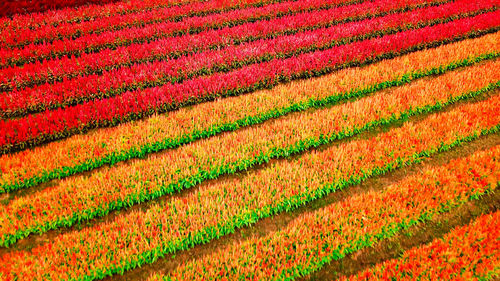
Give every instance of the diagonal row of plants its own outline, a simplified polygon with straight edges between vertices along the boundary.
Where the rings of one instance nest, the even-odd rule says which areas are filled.
[[[329,108],[294,115],[284,118],[273,120],[256,127],[250,127],[227,134],[195,142],[171,151],[154,155],[145,160],[136,160],[122,166],[102,169],[88,176],[79,176],[65,179],[46,189],[15,199],[0,207],[0,226],[1,245],[6,246],[32,233],[42,233],[48,230],[73,225],[97,217],[103,217],[111,211],[124,208],[192,187],[206,180],[246,170],[254,166],[268,162],[272,159],[286,157],[341,139],[349,137],[382,125],[387,125],[421,113],[435,111],[458,101],[477,96],[500,86],[500,61],[495,60],[458,71],[450,72],[429,81],[423,80],[356,101]]]
[[[168,254],[189,248],[233,232],[237,228],[251,224],[262,218],[284,211],[289,211],[329,193],[360,182],[367,178],[418,162],[425,158],[477,138],[482,134],[498,132],[499,120],[496,112],[500,105],[500,96],[496,95],[486,101],[463,105],[444,113],[432,115],[420,122],[407,123],[372,138],[353,141],[304,154],[295,160],[279,161],[239,177],[214,182],[203,186],[196,192],[150,205],[147,209],[118,215],[109,222],[59,235],[51,241],[38,246],[29,251],[15,251],[1,256],[9,276],[20,278],[84,279],[90,280],[121,273],[147,263],[151,263]],[[430,214],[446,210],[496,188],[498,180],[498,161],[492,161],[500,151],[497,147],[489,151],[460,161],[467,165],[453,163],[432,173],[423,173],[426,177],[438,175],[442,183],[439,189],[430,187],[418,176],[405,182],[403,190],[398,185],[383,192],[371,192],[354,197],[315,212],[309,217],[331,222],[307,225],[299,218],[293,229],[325,233],[327,228],[338,237],[339,231],[352,231],[368,231],[368,227],[334,227],[329,223],[341,223],[340,218],[349,220],[354,215],[365,216],[365,220],[353,220],[362,223],[372,216],[382,220],[394,220],[409,226],[431,218]],[[245,259],[229,258],[242,244],[231,245],[227,255],[218,251],[210,256],[214,266],[224,266],[224,262],[237,263]],[[281,251],[271,255],[254,256],[255,251],[244,247],[240,253],[265,263],[264,258],[281,257]],[[375,235],[351,242],[365,247],[386,236]],[[190,265],[179,270],[185,274],[211,274],[204,270],[193,269]],[[302,258],[291,257],[292,263],[283,262],[278,265],[291,267],[304,262]],[[386,229],[375,223],[376,229],[390,236],[395,233],[394,225]],[[344,242],[330,244],[329,249],[356,245]],[[301,235],[294,236],[309,247],[322,246],[307,240],[300,240]],[[477,172],[488,177],[471,177],[470,167],[476,167]],[[274,242],[286,243],[279,231]],[[464,176],[448,184],[447,178],[455,179],[458,171]],[[331,258],[341,253],[328,251],[323,253]],[[294,251],[296,255],[305,254],[300,246]],[[374,201],[374,195],[382,205],[366,203]],[[319,266],[325,262],[314,260],[312,265]],[[48,264],[58,264],[57,269],[46,266]],[[244,265],[237,269],[247,270]],[[372,242],[360,245],[361,241]],[[326,212],[331,213],[332,217],[326,216]],[[392,212],[406,215],[401,217]],[[259,242],[252,239],[248,243]],[[408,216],[409,221],[402,219]]]
[[[35,29],[49,25],[56,26],[65,23],[77,23],[87,21],[103,19],[120,14],[133,13],[167,7],[181,6],[187,4],[193,5],[200,2],[198,0],[190,1],[188,0],[174,1],[168,0],[131,0],[125,6],[122,2],[116,3],[110,3],[106,5],[94,5],[60,9],[57,13],[40,13],[18,14],[14,17],[2,17],[0,20],[0,29],[10,29],[14,31],[23,28]],[[241,2],[255,2],[251,0],[238,1]],[[95,8],[100,6],[100,10]]]
[[[143,42],[121,47],[115,50],[108,49],[102,52],[86,54],[76,57],[71,56],[59,59],[49,60],[40,63],[26,64],[22,68],[14,67],[0,69],[0,81],[4,90],[16,89],[43,83],[47,81],[52,82],[84,74],[101,73],[102,71],[124,66],[130,66],[136,63],[148,62],[173,58],[183,55],[205,51],[211,49],[222,49],[231,45],[265,39],[287,34],[289,35],[301,32],[364,19],[383,16],[389,13],[414,9],[422,6],[437,5],[451,1],[420,0],[412,5],[401,3],[397,0],[385,1],[378,0],[374,3],[368,2],[364,4],[334,8],[322,11],[314,11],[266,21],[259,21],[227,28],[211,30],[197,34],[191,34],[147,43]],[[30,49],[24,49],[11,53],[20,59],[29,58]],[[34,50],[40,55],[44,52],[52,53],[57,52],[57,48],[51,47],[44,50],[38,47]],[[73,43],[75,50],[83,51],[82,44]],[[71,47],[67,44],[63,44],[59,47],[65,50]],[[2,54],[3,58],[8,59],[10,54]],[[113,35],[112,42],[117,41]]]
[[[122,94],[127,91],[132,91],[161,86],[167,83],[181,83],[185,80],[200,76],[209,75],[219,72],[227,72],[247,65],[276,59],[287,58],[304,53],[313,52],[356,41],[385,35],[419,27],[432,25],[483,13],[495,9],[488,0],[472,2],[463,0],[450,4],[422,9],[399,14],[393,14],[383,17],[308,32],[235,46],[220,50],[200,53],[195,55],[162,62],[151,63],[105,72],[101,75],[90,75],[67,81],[42,85],[35,88],[28,88],[18,91],[5,93],[0,99],[0,117],[15,117],[80,103],[90,100],[94,100]]]
[[[350,68],[313,80],[303,80],[279,86],[273,89],[197,105],[191,109],[182,109],[162,115],[157,115],[142,121],[127,123],[114,128],[107,128],[84,135],[78,135],[65,140],[13,154],[0,156],[0,193],[28,187],[81,172],[135,158],[141,158],[151,153],[176,147],[221,133],[256,124],[294,112],[323,107],[350,98],[361,97],[379,90],[402,85],[423,77],[440,74],[489,59],[493,59],[498,56],[498,45],[493,43],[499,40],[500,33],[496,33],[476,39],[467,40],[436,48],[417,52],[390,60],[384,61],[361,68]]]
[[[30,27],[29,21],[33,21],[33,18],[25,19],[9,22],[9,26],[0,29],[0,35],[3,35],[0,45],[3,48],[10,48],[21,47],[30,44],[50,43],[56,40],[67,39],[75,39],[90,34],[99,34],[104,32],[121,30],[130,27],[134,27],[145,26],[151,23],[174,21],[181,21],[186,18],[192,17],[207,16],[213,14],[219,14],[236,10],[244,11],[266,5],[271,6],[275,6],[282,1],[259,1],[258,5],[247,0],[246,7],[239,6],[240,3],[231,3],[220,1],[210,1],[212,2],[191,3],[187,5],[174,6],[151,9],[125,14],[117,14],[103,18],[90,21],[70,22],[62,22],[55,24],[44,24],[43,22],[38,26],[34,27]],[[64,14],[64,11],[58,11],[57,14]],[[100,9],[105,10],[106,6]],[[16,33],[12,33],[15,29]],[[23,26],[19,23],[22,22]]]
[[[150,40],[145,37],[148,33],[143,29],[162,31],[165,35],[176,36],[191,33],[197,33],[211,29],[217,29],[262,20],[268,20],[294,14],[321,9],[328,9],[333,7],[360,3],[364,0],[330,0],[326,1],[312,0],[304,1],[272,1],[268,3],[263,2],[259,7],[250,7],[236,10],[232,9],[222,13],[210,13],[200,16],[186,18],[187,14],[192,14],[197,10],[221,5],[221,3],[214,3],[206,2],[194,7],[192,5],[144,12],[140,14],[129,14],[109,18],[103,21],[95,21],[78,24],[68,24],[60,26],[34,30],[30,29],[18,30],[14,33],[10,32],[3,39],[7,55],[15,51],[34,54],[35,50],[39,50],[38,55],[43,54],[47,47],[53,48],[57,57],[63,53],[72,54],[72,46],[64,51],[60,47],[78,38],[79,43],[86,42],[82,46],[93,47],[88,51],[93,52],[111,46],[115,47],[135,43],[139,43],[143,40]],[[119,38],[120,43],[110,41],[111,37]],[[133,37],[126,36],[127,33],[133,33]],[[47,46],[40,46],[41,42]],[[132,42],[122,42],[128,40]]]
[[[13,19],[5,18],[0,18],[0,35],[6,35],[8,31],[25,31],[30,30],[37,31],[41,29],[46,30],[48,34],[57,34],[56,37],[68,37],[81,36],[80,32],[86,35],[86,31],[91,33],[109,29],[111,30],[124,28],[131,25],[134,26],[141,20],[146,24],[150,21],[154,22],[161,19],[175,21],[188,17],[201,16],[254,7],[259,7],[275,3],[288,2],[280,0],[209,1],[184,1],[180,2],[148,0],[149,1],[140,0],[142,1],[130,1],[125,6],[124,3],[101,5],[98,10],[94,7],[80,7],[76,9],[60,9],[55,14],[43,14],[19,15]],[[29,34],[31,38],[16,38],[15,42],[4,42],[0,43],[2,47],[10,47],[8,45],[24,45],[32,42],[37,39],[37,32]],[[67,30],[74,26],[79,27],[78,31],[73,29]],[[103,22],[108,24],[104,26],[96,22]],[[91,30],[94,25],[96,30]],[[55,29],[60,33],[55,33]],[[147,14],[151,14],[148,18]]]
[[[261,238],[252,238],[240,243],[235,243],[225,248],[214,252],[198,260],[194,260],[182,265],[169,274],[156,274],[147,281],[168,280],[211,280],[219,278],[230,280],[290,280],[310,274],[332,261],[341,259],[364,248],[370,248],[376,243],[387,239],[412,226],[423,224],[441,213],[446,213],[460,206],[478,199],[481,195],[496,191],[499,184],[500,147],[496,146],[492,149],[475,153],[468,157],[455,160],[441,167],[428,168],[420,173],[406,178],[380,192],[370,192],[354,196],[316,211],[304,215],[294,220],[284,229]],[[485,261],[485,265],[491,266],[491,262]],[[495,235],[494,239],[498,239],[498,231]],[[474,250],[480,250],[478,244]]]
[[[322,75],[341,68],[384,58],[389,58],[409,52],[469,37],[479,36],[497,30],[500,22],[499,12],[495,11],[469,18],[461,19],[452,22],[399,33],[339,46],[334,48],[301,55],[286,59],[254,64],[226,73],[218,73],[185,81],[179,84],[169,84],[140,91],[128,92],[121,95],[101,100],[90,101],[82,104],[31,115],[18,119],[0,120],[0,146],[3,152],[10,151],[64,137],[96,127],[112,126],[125,122],[150,116],[156,112],[163,112],[189,104],[211,99],[220,96],[236,95],[266,87],[270,87],[284,81]]]
[[[455,228],[443,237],[425,245],[413,248],[403,253],[402,257],[384,262],[348,278],[341,278],[340,281],[386,280],[388,276],[394,280],[402,280],[409,277],[422,280],[456,280],[460,278],[466,279],[473,278],[479,280],[494,280],[500,276],[500,245],[498,244],[500,224],[500,210],[493,213],[481,216],[466,226]],[[478,176],[482,174],[476,172]],[[495,157],[500,155],[491,155]]]

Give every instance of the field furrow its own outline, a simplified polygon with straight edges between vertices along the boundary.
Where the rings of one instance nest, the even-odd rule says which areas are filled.
[[[233,244],[222,251],[216,251],[212,254],[199,260],[191,261],[165,276],[155,275],[147,280],[172,280],[227,279],[278,280],[302,276],[317,270],[330,261],[340,259],[351,253],[371,246],[377,242],[395,235],[398,231],[424,222],[441,213],[475,199],[487,192],[494,192],[499,183],[499,167],[500,146],[493,149],[475,154],[467,158],[456,160],[442,167],[432,168],[388,187],[381,192],[370,192],[355,196],[317,211],[306,214],[289,224],[285,229],[262,238],[250,239],[242,243]]]

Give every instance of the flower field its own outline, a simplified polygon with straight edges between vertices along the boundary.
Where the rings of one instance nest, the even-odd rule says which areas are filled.
[[[500,198],[496,189],[500,184],[500,0],[88,0],[54,1],[10,0],[0,3],[0,280],[441,280],[497,280],[500,276]]]

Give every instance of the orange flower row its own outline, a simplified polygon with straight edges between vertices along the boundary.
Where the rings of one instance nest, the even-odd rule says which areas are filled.
[[[408,123],[372,138],[359,140],[308,153],[295,160],[283,160],[241,176],[218,181],[200,187],[198,191],[151,205],[146,209],[115,216],[112,221],[57,236],[50,241],[28,251],[14,251],[1,257],[0,263],[4,265],[4,277],[34,280],[48,278],[56,280],[80,277],[90,280],[118,273],[156,260],[161,257],[211,240],[233,232],[236,228],[253,223],[259,219],[279,212],[288,211],[326,194],[363,180],[368,177],[411,164],[439,151],[448,149],[483,133],[489,129],[498,131],[500,96],[496,95],[486,101],[460,106],[448,112],[430,116],[418,123]],[[416,218],[424,211],[438,211],[447,202],[466,198],[471,192],[482,193],[498,180],[500,163],[483,161],[475,171],[485,178],[456,177],[457,169],[461,172],[464,167],[458,162],[434,173],[425,173],[426,178],[435,174],[445,186],[437,192],[418,177],[406,181],[381,193],[372,192],[338,204],[311,216],[323,221],[304,226],[306,219],[299,219],[292,228],[301,231],[317,231],[341,229],[347,237],[373,229],[380,230],[383,223],[402,222],[404,218]],[[271,261],[264,258],[282,258],[280,251],[267,253],[261,257],[253,255],[253,240],[238,252],[241,245],[236,245],[226,253],[217,253],[209,257],[210,262],[196,263],[196,267],[206,264],[215,268],[223,265],[222,260],[227,258],[229,262],[245,261],[247,257],[251,259],[261,259],[247,268],[243,266],[237,270],[248,270],[254,272],[255,267],[265,269],[260,274],[266,274]],[[296,248],[297,253],[308,247],[319,244],[309,244],[308,233],[292,233],[294,237],[305,242]],[[259,246],[259,251],[286,244],[286,234],[273,238],[270,248]],[[195,272],[209,274],[193,266],[193,272],[186,272],[185,280],[195,280]],[[462,161],[472,168],[480,156]],[[361,220],[363,214],[375,220],[368,226]],[[500,154],[500,147],[487,153],[482,158],[491,159],[491,153]],[[296,259],[292,257],[290,262],[305,262],[308,257],[301,256]],[[337,244],[334,240],[328,247],[332,251]],[[390,204],[391,212],[385,212],[385,204]],[[314,258],[318,253],[314,252],[309,258]],[[288,262],[278,263],[284,267]],[[218,255],[220,260],[213,260]]]
[[[427,245],[411,249],[405,253],[401,258],[390,260],[349,278],[342,278],[341,280],[445,280],[492,280],[499,277],[500,253],[500,210],[492,214],[481,216],[469,225],[457,228],[446,235],[441,239],[437,239]]]
[[[271,158],[278,158],[303,151],[370,128],[379,124],[386,124],[424,111],[468,97],[470,92],[481,91],[490,84],[500,82],[500,60],[486,62],[463,70],[455,71],[427,80],[422,80],[391,90],[386,90],[373,97],[367,97],[354,102],[267,122],[258,127],[252,127],[197,142],[151,157],[146,160],[137,160],[126,165],[102,169],[88,176],[78,176],[60,181],[50,188],[25,196],[14,199],[8,204],[0,206],[0,233],[2,245],[7,245],[18,239],[35,232],[42,232],[62,226],[67,226],[96,217],[104,216],[110,211],[146,201],[193,186],[205,180],[247,169],[257,164],[268,162]],[[499,117],[492,121],[500,121]]]
[[[351,197],[322,209],[302,216],[292,222],[284,229],[261,238],[253,238],[240,243],[236,243],[200,259],[191,261],[179,267],[168,276],[154,275],[147,281],[170,280],[277,280],[291,279],[317,270],[330,261],[343,258],[347,254],[372,246],[376,242],[393,235],[402,228],[417,224],[437,214],[462,203],[470,200],[472,194],[480,194],[496,188],[500,175],[500,145],[490,150],[473,154],[472,156],[454,161],[442,167],[430,168],[419,174],[409,177],[394,185],[390,186],[381,192],[369,192]],[[474,251],[486,249],[486,257],[491,251],[497,263],[493,265],[498,267],[498,227],[490,234],[493,245],[469,245]],[[468,261],[470,257],[464,257],[455,263],[447,266],[461,266],[460,261]],[[429,278],[421,278],[414,276],[410,280],[442,280]],[[397,275],[395,268],[385,273]],[[480,261],[476,261],[481,272],[483,266]],[[436,259],[435,266],[440,266],[440,262]],[[405,280],[394,277],[392,280]],[[404,272],[399,268],[400,273],[404,276]],[[427,257],[420,257],[424,262]],[[381,280],[390,280],[385,278],[381,276]],[[449,269],[443,264],[444,270]],[[476,238],[483,239],[485,235]],[[423,267],[430,267],[422,263]],[[433,271],[440,271],[438,267]],[[475,257],[481,256],[480,252]],[[370,277],[366,280],[374,280]]]
[[[500,60],[488,62],[462,70],[448,73],[430,80],[421,80],[396,89],[383,91],[378,95],[338,106],[301,114],[267,122],[259,127],[251,127],[228,134],[193,143],[144,160],[137,160],[127,165],[102,169],[89,176],[80,176],[62,180],[52,187],[14,200],[6,205],[0,206],[0,234],[21,237],[34,232],[41,232],[60,226],[68,226],[86,219],[103,216],[111,210],[138,203],[191,186],[208,178],[215,178],[222,174],[235,172],[275,158],[302,151],[370,127],[379,123],[387,123],[404,117],[408,113],[415,114],[423,108],[433,106],[438,103],[445,104],[464,97],[470,92],[479,90],[500,80]]]
[[[346,98],[353,95],[386,87],[413,77],[415,73],[431,75],[433,68],[444,69],[454,66],[465,59],[474,59],[482,55],[500,52],[500,46],[496,44],[500,39],[500,32],[475,39],[467,40],[433,49],[421,51],[361,68],[350,68],[316,79],[296,81],[285,85],[280,85],[272,89],[201,104],[160,115],[156,115],[145,120],[131,122],[115,127],[96,130],[84,135],[76,135],[67,139],[15,153],[0,156],[0,193],[36,185],[48,181],[137,157],[143,157],[152,152],[175,147],[222,132],[262,122],[268,119],[284,115],[294,111],[302,111],[328,102]]]

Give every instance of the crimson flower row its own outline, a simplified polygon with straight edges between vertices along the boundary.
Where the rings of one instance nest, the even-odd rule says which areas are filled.
[[[0,53],[3,58],[0,62],[0,67],[26,64],[30,62],[48,60],[70,55],[74,55],[79,56],[86,53],[94,53],[106,49],[111,49],[123,46],[142,44],[161,39],[210,30],[215,28],[219,29],[227,26],[231,26],[232,22],[236,24],[241,23],[253,24],[248,22],[255,16],[255,11],[250,10],[243,13],[236,11],[227,13],[209,15],[204,17],[193,17],[187,18],[178,22],[160,22],[142,26],[132,27],[115,31],[114,30],[98,34],[91,34],[75,39],[69,38],[58,40],[44,44],[32,44],[12,49],[2,49]],[[296,16],[293,12],[296,2],[287,2],[276,12],[272,9],[268,10],[266,6],[256,9],[264,14],[259,19],[267,17],[276,21],[287,19]],[[286,14],[289,7],[291,15],[275,18],[277,16],[281,14]],[[302,8],[309,9],[299,4],[297,12],[303,12]],[[342,7],[331,8],[327,5],[327,11],[333,12],[332,9],[338,9]],[[324,5],[319,0],[316,6],[320,7]]]
[[[449,4],[421,9],[399,14],[392,14],[384,17],[365,20],[302,33],[265,40],[261,40],[231,47],[221,50],[215,50],[167,61],[136,65],[129,68],[122,68],[103,73],[103,75],[91,75],[52,84],[48,84],[6,93],[0,97],[0,116],[16,116],[58,107],[64,105],[72,105],[88,100],[117,95],[128,90],[133,90],[162,85],[169,82],[180,82],[198,75],[211,74],[218,71],[226,71],[249,64],[290,56],[306,51],[308,52],[326,48],[359,38],[365,38],[412,27],[438,23],[448,18],[452,18],[481,9],[491,8],[489,0],[471,2],[467,0],[460,0]]]
[[[0,30],[11,30],[30,29],[34,30],[38,28],[42,28],[48,25],[56,26],[67,23],[76,23],[100,20],[119,15],[130,14],[154,10],[169,7],[173,7],[185,5],[191,5],[194,7],[206,1],[194,0],[130,0],[128,1],[120,1],[104,5],[90,5],[74,8],[65,8],[54,11],[43,13],[17,14],[10,18],[4,17],[0,18]],[[219,0],[217,1],[209,1],[232,6],[245,6],[246,3],[253,4],[267,1],[265,0],[240,0],[236,1],[230,0]]]
[[[301,55],[296,57],[251,65],[228,73],[221,73],[186,81],[180,84],[170,84],[141,91],[127,92],[119,96],[101,100],[87,102],[82,104],[15,119],[0,121],[0,145],[4,151],[21,148],[28,144],[34,144],[62,137],[94,127],[114,125],[123,122],[148,116],[156,112],[162,112],[185,104],[204,100],[223,95],[235,95],[259,88],[272,86],[279,82],[326,73],[348,64],[363,63],[384,57],[389,57],[406,52],[469,36],[475,36],[496,28],[500,25],[500,12],[496,11],[448,23],[417,29],[337,47],[323,51]]]
[[[40,12],[44,12],[48,10],[79,6],[89,4],[101,5],[118,1],[116,0],[39,0],[35,1],[29,0],[5,0],[0,3],[0,17],[11,16],[18,14],[33,13]]]
[[[213,14],[214,6],[221,5],[212,1],[145,11],[133,14],[118,15],[101,20],[78,23],[66,23],[55,26],[51,25],[36,29],[22,29],[15,32],[8,30],[0,30],[0,46],[9,49],[16,47],[28,47],[33,44],[49,43],[63,39],[75,39],[87,35],[118,31],[126,28],[143,27],[150,24],[168,21],[184,21],[183,27],[188,28],[187,32],[194,31],[207,27],[222,27],[265,18],[266,19],[282,15],[321,8],[326,8],[332,5],[344,5],[354,0],[330,0],[326,1],[312,0],[293,2],[276,2],[268,0],[263,2],[258,7],[252,6],[237,10],[231,9],[225,12],[215,9],[219,14]],[[265,5],[267,1],[272,3]]]
[[[223,48],[229,45],[271,37],[283,34],[295,33],[320,27],[325,27],[342,22],[382,15],[395,10],[408,9],[408,2],[424,4],[429,3],[439,3],[443,0],[419,0],[415,1],[403,0],[377,0],[372,2],[298,14],[279,18],[267,21],[261,21],[204,32],[200,34],[188,35],[155,41],[145,44],[137,44],[121,47],[115,50],[107,49],[97,53],[83,54],[79,57],[67,57],[41,62],[37,61],[20,67],[11,67],[0,69],[0,87],[4,90],[23,87],[62,79],[95,72],[99,73],[102,70],[140,62],[161,59],[166,59],[188,53],[198,52],[212,48]],[[40,45],[33,49],[38,54],[57,52],[54,48]],[[64,50],[71,49],[82,50],[81,45],[71,41],[72,47],[63,43],[60,48]],[[0,59],[9,60],[10,55],[0,52]],[[148,30],[155,34],[162,33],[149,26],[143,30]],[[14,55],[26,60],[25,54],[21,51]],[[116,41],[115,35],[105,40]],[[135,36],[128,32],[126,36]],[[83,40],[88,37],[82,37],[77,40]],[[164,24],[181,24],[173,22]],[[172,29],[173,33],[178,29]],[[413,7],[419,6],[414,3]],[[27,54],[28,58],[32,55]]]

